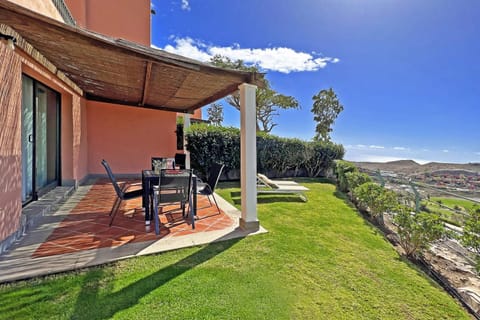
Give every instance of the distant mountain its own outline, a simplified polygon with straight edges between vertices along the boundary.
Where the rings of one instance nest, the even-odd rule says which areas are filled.
[[[387,162],[388,165],[393,166],[409,167],[410,166],[416,167],[417,166],[421,166],[421,165],[413,160],[397,160],[395,161]]]
[[[480,163],[469,163],[465,164],[447,163],[432,162],[428,163],[422,165],[412,160],[397,160],[399,161],[394,161],[382,163],[368,162],[354,162],[358,167],[373,171],[381,170],[382,171],[390,171],[407,175],[421,173],[441,171],[463,171],[476,172],[480,173]]]

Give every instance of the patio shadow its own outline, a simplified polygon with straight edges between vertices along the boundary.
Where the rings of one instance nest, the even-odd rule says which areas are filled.
[[[74,311],[70,318],[73,319],[111,319],[116,313],[129,308],[135,305],[145,296],[154,290],[186,272],[207,261],[231,247],[244,238],[238,238],[222,241],[222,239],[228,239],[228,235],[217,240],[222,242],[212,243],[191,255],[173,264],[163,268],[153,274],[141,279],[118,291],[107,294],[99,292],[100,287],[105,287],[105,268],[98,272],[88,272],[83,283],[81,291],[78,295]],[[98,308],[92,308],[92,300],[95,305],[102,307]],[[160,258],[161,254],[156,257]]]
[[[293,195],[287,195],[279,193],[280,194],[262,195],[257,196],[257,203],[261,204],[262,203],[288,202],[294,202],[305,203],[299,195],[291,194]],[[231,192],[231,196],[232,200],[235,205],[240,205],[241,203],[240,192]]]
[[[301,196],[296,195],[288,196],[283,195],[279,196],[267,196],[257,197],[257,203],[261,204],[262,203],[267,203],[286,202],[293,202],[306,203],[299,197]],[[241,199],[232,199],[232,200],[236,205],[240,205],[241,203]]]

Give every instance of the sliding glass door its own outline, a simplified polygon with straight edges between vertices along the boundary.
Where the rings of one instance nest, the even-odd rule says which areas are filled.
[[[58,185],[59,177],[59,118],[59,94],[46,86],[27,76],[22,75],[22,96],[22,202],[26,203],[33,200],[37,200],[38,196],[52,188]]]
[[[32,199],[33,195],[33,149],[34,145],[33,140],[33,104],[34,99],[33,86],[33,80],[24,76],[22,78],[22,133],[21,140],[22,138],[22,202],[24,203]]]

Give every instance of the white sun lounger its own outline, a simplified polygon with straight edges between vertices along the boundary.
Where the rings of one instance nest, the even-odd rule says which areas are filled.
[[[265,175],[258,173],[257,174],[257,185],[262,186],[267,186],[272,185],[270,186],[280,185],[284,185],[295,186],[295,185],[299,186],[299,184],[293,181],[283,180],[272,180],[270,179]]]
[[[307,201],[307,198],[304,193],[305,191],[309,191],[309,189],[296,183],[297,182],[288,181],[270,180],[265,176],[257,173],[257,194],[298,194],[303,201]]]

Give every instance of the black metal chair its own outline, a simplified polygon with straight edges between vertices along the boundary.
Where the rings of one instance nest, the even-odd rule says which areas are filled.
[[[191,189],[192,171],[189,169],[160,169],[159,184],[153,187],[153,203],[155,227],[155,231],[157,235],[159,234],[160,224],[159,214],[163,214],[163,205],[171,205],[175,203],[180,203],[183,218],[186,218],[185,209],[186,211],[186,204],[189,203],[189,214],[191,221],[193,230],[195,227],[194,213],[192,212],[193,208],[191,201]]]
[[[196,193],[202,195],[206,196],[209,201],[210,206],[213,206],[209,196],[212,196],[219,214],[220,210],[218,204],[214,195],[214,191],[216,187],[225,165],[216,163],[214,163],[210,168],[208,174],[207,182],[206,183],[198,179],[197,182],[197,188]]]
[[[114,188],[117,195],[117,198],[114,203],[110,213],[111,218],[109,226],[111,226],[120,206],[121,202],[124,200],[128,200],[140,197],[143,195],[143,189],[136,189],[131,191],[127,191],[131,184],[125,183],[121,186],[117,183],[116,179],[107,161],[103,159],[101,163],[103,165],[112,184]]]

